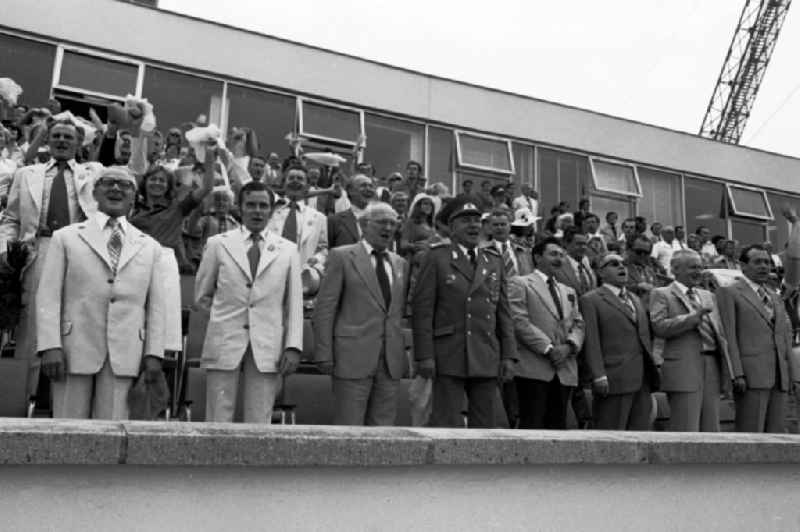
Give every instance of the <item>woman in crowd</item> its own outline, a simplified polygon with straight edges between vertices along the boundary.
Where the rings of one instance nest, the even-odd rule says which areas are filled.
[[[412,261],[415,254],[426,249],[430,239],[435,233],[434,219],[436,208],[434,198],[427,194],[420,193],[414,199],[409,209],[409,214],[403,228],[400,243],[400,254]]]

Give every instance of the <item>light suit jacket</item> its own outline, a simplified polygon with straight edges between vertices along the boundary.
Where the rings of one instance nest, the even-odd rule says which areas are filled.
[[[292,348],[302,351],[303,323],[301,273],[300,260],[294,243],[271,232],[266,235],[255,279],[251,275],[247,252],[251,243],[245,239],[250,235],[238,228],[209,238],[195,279],[195,297],[197,306],[210,310],[210,317],[203,346],[201,364],[205,369],[234,370],[239,366],[248,346],[252,348],[254,360],[259,371],[267,373],[277,372],[278,364],[284,350]]]
[[[663,340],[659,344],[658,362],[662,363],[662,390],[670,392],[692,392],[700,390],[703,383],[702,339],[698,329],[687,324],[686,320],[695,308],[674,282],[666,287],[654,289],[650,296],[650,310],[653,331],[658,338]],[[728,343],[713,294],[707,290],[695,288],[702,305],[714,309],[708,315],[716,339],[721,361],[721,372],[720,379],[723,389],[729,388],[732,378],[743,375],[740,363],[734,365],[728,349]]]
[[[784,307],[777,295],[768,290],[772,301],[774,320],[770,320],[763,305],[757,295],[744,279],[740,279],[728,286],[720,287],[716,293],[719,311],[724,329],[727,335],[729,352],[734,369],[740,368],[747,380],[748,388],[759,389],[770,389],[777,384],[781,390],[788,391],[790,379],[798,380],[798,376],[790,376],[787,358],[791,350],[792,330]],[[780,374],[781,382],[775,383],[776,373]]]
[[[327,219],[325,215],[301,202],[297,211],[297,224],[299,236],[297,246],[303,271],[309,271],[313,285],[309,295],[315,294],[321,278],[324,273],[328,249]],[[269,223],[269,230],[277,235],[282,235],[285,221],[290,210],[287,205],[280,205],[273,210]]]
[[[570,356],[560,368],[556,368],[545,354],[548,346],[562,344],[570,340],[574,343],[579,351],[584,341],[584,323],[578,307],[577,295],[573,289],[561,283],[556,283],[565,319],[560,320],[546,283],[535,270],[530,275],[512,277],[508,284],[509,302],[514,322],[519,358],[515,372],[517,376],[550,382],[557,373],[562,386],[578,386],[577,354]]]
[[[16,172],[9,193],[7,207],[0,222],[0,253],[5,252],[8,243],[18,240],[34,244],[40,221],[42,205],[45,174],[56,162],[52,161],[48,163],[25,166]],[[97,210],[96,202],[93,197],[94,180],[103,167],[98,163],[79,164],[73,159],[68,162],[72,174],[73,184],[81,210],[88,217]],[[29,260],[29,264],[36,258],[36,247],[33,245]]]
[[[378,366],[380,354],[384,351],[389,373],[394,378],[401,378],[407,365],[401,322],[406,299],[408,268],[407,262],[396,254],[389,252],[392,272],[391,301],[387,309],[371,258],[362,242],[330,249],[326,270],[317,298],[313,319],[315,341],[314,362],[334,361],[334,376],[355,379],[374,375]]]
[[[66,356],[67,372],[73,374],[94,374],[100,371],[108,355],[114,375],[133,378],[139,374],[142,354],[163,357],[164,349],[165,302],[164,293],[165,281],[158,269],[162,249],[156,241],[128,223],[115,278],[112,274],[106,238],[93,218],[66,227],[54,232],[45,261],[36,297],[37,341],[39,351],[62,347]]]

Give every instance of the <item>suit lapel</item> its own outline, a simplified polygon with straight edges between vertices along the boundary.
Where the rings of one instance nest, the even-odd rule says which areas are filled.
[[[262,252],[261,251],[259,262],[256,273],[256,277],[257,279],[268,266],[279,254],[280,247],[284,244],[277,238],[277,236],[274,232],[269,231],[266,236]],[[248,262],[248,268],[249,266],[249,260]]]
[[[370,257],[367,253],[365,248],[361,243],[357,243],[351,251],[351,258],[357,271],[364,281],[370,293],[383,310],[387,310],[383,296],[377,280],[377,276]]]
[[[236,264],[239,266],[248,280],[253,281],[246,253],[245,240],[244,232],[239,229],[235,229],[226,233],[226,238],[222,238],[222,244]]]
[[[49,167],[48,165],[42,165],[42,168],[37,168],[29,174],[28,184],[30,193],[33,201],[36,206],[38,213],[41,213],[42,209],[43,191],[45,175]],[[39,214],[37,217],[37,227],[38,225],[38,220]]]
[[[768,316],[763,304],[754,290],[744,280],[740,280],[738,286],[740,292],[751,305],[753,305],[759,314],[767,323],[771,325],[770,317]]]
[[[632,314],[630,308],[625,305],[619,297],[611,292],[611,290],[605,287],[601,287],[600,294],[603,299],[613,307],[623,314],[627,319],[633,323],[636,323],[636,320]],[[634,305],[636,307],[635,302]]]
[[[111,263],[107,248],[107,243],[100,229],[92,219],[79,224],[79,235],[89,246],[106,264],[111,271]]]
[[[535,271],[528,276],[531,285],[534,291],[543,302],[545,307],[558,322],[559,319],[557,309],[544,280],[543,280],[539,274]]]
[[[470,293],[474,292],[484,281],[487,273],[487,267],[489,263],[488,258],[483,249],[476,249],[476,261],[477,265],[475,269],[475,273],[470,288]]]
[[[463,253],[458,245],[453,245],[451,248],[451,265],[465,276],[468,280],[472,281],[474,274],[472,266],[467,256]]]
[[[122,269],[142,247],[145,241],[145,235],[136,229],[131,225],[127,223],[128,234],[125,235],[124,243],[121,250],[120,257],[117,267],[118,272],[122,270]]]
[[[693,312],[694,308],[688,298],[674,282],[669,286],[673,294],[684,306],[689,312]]]

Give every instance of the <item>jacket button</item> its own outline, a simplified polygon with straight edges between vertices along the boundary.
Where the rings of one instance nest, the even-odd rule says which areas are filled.
[[[251,283],[247,283],[246,286],[246,288],[251,288],[252,286],[252,284]]]
[[[249,330],[249,325],[247,324],[246,324],[242,327],[247,330],[248,328]]]
[[[110,303],[115,303],[115,298],[111,298],[110,301]]]
[[[467,335],[471,335],[472,331],[469,331],[468,329],[467,334]]]

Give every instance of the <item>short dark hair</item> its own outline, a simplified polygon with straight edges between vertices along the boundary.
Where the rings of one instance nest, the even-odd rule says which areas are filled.
[[[712,244],[717,245],[717,243],[721,241],[726,239],[726,237],[721,235],[714,235],[711,239]]]
[[[567,244],[572,243],[577,235],[584,235],[576,226],[569,226],[563,230],[562,243]]]
[[[605,218],[607,222],[609,218],[609,217],[613,215],[618,217],[618,213],[615,211],[610,211],[606,213]]]
[[[462,186],[468,184],[472,185],[473,183],[474,182],[470,179],[466,179],[462,181]]]
[[[752,244],[747,246],[742,250],[740,254],[739,261],[744,264],[749,264],[749,259],[748,254],[749,256],[750,251],[754,250],[763,251],[769,253],[764,246],[760,244]]]
[[[631,251],[633,248],[633,244],[634,246],[636,242],[641,242],[647,244],[652,250],[652,243],[649,238],[642,234],[635,236],[631,241]]]
[[[587,221],[591,219],[595,219],[599,224],[600,220],[599,218],[596,214],[592,213],[588,213],[583,217],[583,221],[584,223]]]
[[[637,223],[645,223],[645,225],[647,221],[645,217],[643,216],[637,216],[633,219]]]
[[[532,251],[533,256],[539,255],[539,256],[543,255],[547,245],[553,244],[562,247],[562,245],[559,239],[555,237],[550,236],[543,239],[539,241],[533,246]]]
[[[623,220],[623,224],[627,222],[631,222],[635,224],[637,219],[630,217]]]
[[[420,173],[422,173],[423,169],[423,168],[422,164],[414,160],[409,160],[407,164],[406,165],[406,169],[410,168],[412,166],[416,166]]]
[[[695,231],[695,234],[700,235],[701,231],[704,229],[708,229],[708,227],[703,225],[701,225],[697,227]]]
[[[247,193],[262,191],[266,191],[269,197],[270,206],[274,206],[275,202],[275,197],[273,192],[268,185],[260,181],[250,181],[243,185],[238,194],[237,205],[241,208],[242,203],[245,195]]]
[[[267,156],[266,156],[262,154],[255,154],[250,156],[250,160],[257,159],[264,161],[266,164],[267,160]]]
[[[493,209],[490,213],[488,217],[487,218],[504,216],[510,223],[511,219],[511,215],[509,211],[504,209]]]

